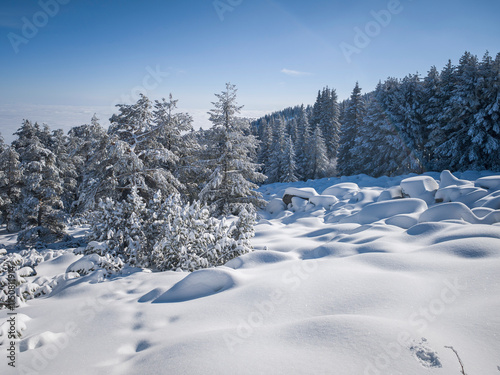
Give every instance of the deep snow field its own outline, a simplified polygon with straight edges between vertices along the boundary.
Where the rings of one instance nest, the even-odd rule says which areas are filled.
[[[16,369],[7,366],[7,309],[0,310],[0,321],[2,325],[0,374],[362,374],[427,374],[460,375],[461,368],[455,352],[444,346],[452,346],[458,353],[468,375],[500,375],[500,198],[500,177],[486,172],[466,172],[453,175],[446,172],[376,179],[365,176],[334,178],[288,184],[263,185],[260,190],[270,205],[261,213],[253,243],[256,251],[230,261],[226,266],[192,273],[174,272],[153,273],[147,270],[127,268],[122,274],[104,278],[102,269],[81,276],[73,271],[75,261],[85,262],[70,249],[41,251],[35,276],[24,276],[25,286],[41,296],[29,300],[16,310],[17,329],[22,335],[16,342]],[[15,236],[1,232],[0,243],[8,249],[15,241]],[[84,236],[86,227],[69,228],[74,236]],[[286,211],[281,199],[286,192],[292,202]],[[31,274],[30,269],[23,269],[19,276]]]

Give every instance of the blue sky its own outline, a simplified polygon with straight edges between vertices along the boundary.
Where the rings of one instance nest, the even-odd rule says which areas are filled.
[[[158,99],[171,93],[178,99],[180,108],[194,114],[196,127],[207,125],[204,113],[210,109],[215,93],[223,90],[226,82],[235,83],[239,90],[239,103],[245,105],[246,115],[254,116],[302,103],[312,105],[318,90],[327,85],[336,89],[340,99],[347,98],[357,80],[364,91],[372,91],[379,80],[392,76],[403,78],[406,74],[418,72],[424,75],[432,65],[442,68],[450,58],[455,64],[466,49],[481,57],[487,49],[494,55],[500,51],[500,2],[496,0],[461,1],[397,0],[345,1],[251,0],[149,0],[135,1],[113,0],[3,0],[0,13],[0,131],[7,141],[12,141],[11,133],[20,126],[23,118],[48,123],[51,128],[69,127],[86,123],[95,111],[105,126],[116,102],[130,102],[141,89],[152,99]],[[26,19],[36,27],[34,32],[26,27]],[[359,30],[370,35],[360,38]],[[346,58],[346,45],[352,53]]]

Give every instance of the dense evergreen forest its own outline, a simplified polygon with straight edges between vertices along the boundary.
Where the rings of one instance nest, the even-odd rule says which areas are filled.
[[[252,130],[261,142],[258,159],[269,182],[289,182],[338,175],[366,174],[377,177],[383,175],[391,176],[414,172],[450,170],[456,171],[489,169],[496,171],[500,170],[500,53],[493,59],[487,52],[481,60],[467,52],[461,58],[458,65],[454,66],[451,61],[440,71],[434,65],[423,79],[419,74],[410,74],[401,79],[391,77],[379,83],[374,91],[363,95],[360,86],[356,84],[349,99],[339,103],[335,90],[327,87],[320,91],[313,106],[298,106],[274,113],[253,122]]]

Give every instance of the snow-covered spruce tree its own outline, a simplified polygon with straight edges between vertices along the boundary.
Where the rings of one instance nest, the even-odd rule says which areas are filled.
[[[439,116],[442,109],[441,105],[441,101],[439,98],[439,91],[441,83],[440,75],[436,67],[432,66],[423,82],[422,99],[421,103],[422,105],[422,119],[425,125],[427,133],[427,142],[425,145],[426,152],[423,156],[423,162],[429,170],[436,170],[437,166],[435,159],[434,151],[435,145],[432,139],[433,135],[433,129],[437,126],[439,126],[438,121]]]
[[[299,180],[298,176],[295,151],[294,148],[294,144],[290,135],[288,135],[285,140],[284,151],[282,155],[282,163],[284,171],[283,171],[279,181],[283,182],[288,183],[296,182]]]
[[[294,145],[297,140],[297,120],[295,117],[288,121],[287,120],[286,129],[286,133],[290,136],[293,143],[294,143]]]
[[[281,182],[281,177],[284,175],[286,166],[284,163],[285,145],[285,125],[283,117],[279,117],[271,120],[270,124],[272,125],[273,131],[272,144],[271,153],[269,161],[269,167],[267,173],[269,183]]]
[[[104,198],[105,191],[100,189],[100,173],[102,173],[102,162],[105,160],[106,150],[109,138],[105,129],[99,124],[99,120],[94,113],[90,124],[74,127],[68,132],[69,142],[68,147],[69,155],[74,163],[78,178],[77,181],[76,198],[72,206],[72,214],[79,214],[84,215],[91,211],[95,206],[97,201]]]
[[[260,134],[260,143],[258,161],[262,166],[262,173],[266,175],[269,179],[271,167],[272,159],[273,137],[273,129],[271,123],[264,119],[263,119],[260,124],[261,129]]]
[[[16,207],[20,200],[22,183],[22,175],[20,165],[19,155],[12,146],[4,148],[0,155],[0,209],[2,216],[2,220],[7,226],[7,231],[15,231],[20,224],[21,223],[12,222],[12,215],[14,207]]]
[[[249,129],[249,121],[237,117],[242,107],[238,106],[236,102],[236,89],[234,85],[228,83],[225,90],[220,94],[215,94],[219,101],[211,103],[216,107],[209,112],[214,137],[212,145],[212,159],[205,161],[212,173],[200,193],[200,199],[213,207],[216,215],[238,213],[243,208],[249,206],[262,207],[265,203],[260,194],[253,189],[258,188],[255,183],[264,181],[266,177],[257,171],[258,165],[252,162],[258,145],[255,137],[247,133]]]
[[[171,113],[169,118],[169,111],[175,107],[175,102],[157,102],[157,112],[152,112],[152,102],[143,94],[135,104],[130,105],[118,104],[119,113],[113,115],[110,119],[111,124],[103,144],[92,158],[92,169],[89,176],[83,180],[83,185],[87,187],[79,198],[79,204],[83,204],[90,208],[101,199],[108,197],[115,201],[125,200],[134,186],[138,189],[140,195],[147,201],[159,190],[166,196],[177,193],[184,188],[171,169],[179,162],[179,157],[172,151],[166,148],[162,142],[168,143],[169,136],[172,142],[175,135],[170,130],[176,126],[171,122],[179,122],[179,118]]]
[[[198,171],[195,167],[195,161],[199,156],[200,146],[192,133],[193,129],[192,124],[193,119],[188,113],[176,113],[177,104],[178,100],[174,100],[171,94],[168,101],[164,98],[160,101],[156,100],[154,106],[153,117],[153,121],[158,130],[156,133],[156,140],[166,148],[173,156],[167,161],[166,166],[180,183],[178,190],[182,189],[182,193],[186,193],[192,199],[196,199],[199,192],[199,188],[200,182],[198,178]]]
[[[474,126],[475,120],[475,116],[479,110],[479,99],[476,92],[479,78],[477,57],[467,51],[461,58],[458,66],[455,71],[455,85],[452,91],[450,98],[444,106],[443,111],[446,115],[446,122],[442,128],[446,136],[445,141],[437,147],[436,152],[447,159],[448,168],[454,170],[465,170],[469,168],[474,158],[474,154],[471,153],[472,147],[472,140],[468,132]]]
[[[393,105],[391,109],[392,119],[399,130],[402,138],[407,147],[411,150],[411,156],[409,162],[411,172],[419,173],[423,173],[425,167],[429,166],[423,164],[427,153],[425,147],[428,137],[428,130],[424,121],[422,112],[423,106],[423,94],[422,92],[423,86],[417,74],[412,74],[403,78],[399,86],[397,91],[394,92]]]
[[[429,98],[430,109],[434,108],[434,112],[430,112],[426,118],[427,125],[430,132],[427,148],[432,150],[432,168],[436,170],[450,169],[450,157],[446,146],[444,145],[452,131],[451,119],[453,114],[452,106],[450,101],[456,84],[456,78],[455,69],[450,60],[440,73],[439,78],[439,84],[433,98]]]
[[[298,113],[297,118],[297,138],[294,147],[295,147],[296,159],[298,171],[298,177],[302,179],[307,180],[307,162],[308,156],[306,150],[306,146],[310,141],[311,133],[305,107],[302,105]]]
[[[340,145],[338,155],[337,168],[339,173],[343,175],[349,175],[358,173],[361,168],[359,160],[355,160],[355,155],[352,154],[352,150],[355,144],[359,129],[363,126],[363,120],[366,112],[365,105],[358,82],[357,82],[346,107],[341,130]]]
[[[405,173],[401,163],[407,156],[406,147],[398,133],[386,114],[383,105],[386,99],[386,85],[379,82],[376,89],[367,105],[367,112],[364,119],[364,125],[359,131],[352,151],[356,160],[360,162],[358,172],[374,176],[389,175],[395,175]],[[393,81],[389,80],[389,84]]]
[[[57,167],[60,171],[60,177],[62,181],[63,192],[61,198],[65,211],[69,214],[73,203],[76,199],[77,195],[78,176],[77,167],[74,160],[70,155],[69,142],[69,137],[65,135],[61,129],[53,131],[50,137],[48,148],[55,154]]]
[[[308,162],[307,169],[309,174],[309,178],[314,179],[318,179],[326,177],[326,174],[328,166],[327,150],[322,134],[321,130],[318,126],[315,130],[307,149],[308,153]]]
[[[321,109],[322,101],[322,94],[321,90],[318,90],[318,94],[317,95],[316,100],[311,110],[311,114],[308,119],[309,121],[309,126],[311,130],[312,134],[314,131],[319,125],[321,118],[322,107]]]
[[[17,222],[23,230],[18,236],[18,242],[26,243],[51,242],[63,238],[65,234],[65,216],[63,212],[63,203],[60,198],[63,192],[63,183],[55,154],[43,146],[39,138],[39,128],[37,124],[33,125],[26,119],[22,127],[15,133],[19,138],[13,143],[17,150],[21,162],[20,166],[23,180],[19,202],[14,208],[12,215],[12,222]]]
[[[340,138],[340,132],[339,111],[336,91],[327,87],[323,89],[320,100],[320,111],[318,127],[320,128],[324,138],[327,151],[327,158],[330,160],[336,159],[337,155]]]
[[[417,171],[421,169],[421,164],[413,148],[407,146],[408,135],[404,133],[404,126],[400,124],[401,119],[399,107],[401,99],[400,88],[401,84],[399,80],[395,78],[389,78],[383,83],[384,90],[379,101],[388,120],[390,125],[387,139],[387,143],[393,144],[396,149],[394,154],[395,158],[391,163],[395,166],[395,170],[391,167],[388,172],[390,174],[403,174]]]

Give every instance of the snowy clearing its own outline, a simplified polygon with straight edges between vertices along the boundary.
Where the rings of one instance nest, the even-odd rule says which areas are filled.
[[[20,288],[25,288],[27,299],[16,311],[16,329],[20,336],[16,341],[16,369],[7,366],[8,310],[0,310],[2,360],[0,366],[2,374],[403,374],[460,374],[460,366],[454,352],[444,346],[453,346],[459,353],[468,375],[497,374],[500,363],[500,271],[500,176],[490,177],[490,172],[470,172],[452,175],[448,172],[374,179],[363,175],[284,184],[263,185],[259,190],[271,205],[261,212],[253,243],[255,251],[230,261],[225,266],[193,272],[153,272],[129,267],[107,279],[97,257],[82,259],[72,248],[26,253],[18,257]],[[8,251],[0,257],[1,262],[12,255],[13,235],[2,232],[0,242]],[[280,198],[286,193],[294,196],[286,209]],[[74,227],[71,233],[84,233],[86,228]]]

